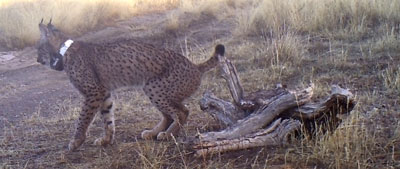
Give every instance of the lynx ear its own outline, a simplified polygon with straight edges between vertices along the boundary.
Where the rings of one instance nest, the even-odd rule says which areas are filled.
[[[52,18],[51,18],[47,26],[47,27],[49,30],[50,31],[56,31],[57,30],[53,24],[52,26]]]
[[[47,38],[48,30],[44,24],[43,23],[43,19],[42,17],[40,24],[39,22],[40,37],[40,43],[42,43],[46,42]]]
[[[45,25],[43,23],[43,19],[44,21],[43,17],[38,25],[40,27],[38,28],[45,27]]]
[[[53,27],[52,22],[52,17],[47,25],[47,28],[52,28]]]

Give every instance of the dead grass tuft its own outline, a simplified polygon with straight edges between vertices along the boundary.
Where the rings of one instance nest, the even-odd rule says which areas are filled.
[[[400,50],[400,29],[399,29],[395,27],[391,27],[388,25],[384,25],[380,27],[379,32],[383,32],[381,33],[383,34],[376,39],[372,49],[374,52],[375,53],[382,53],[399,52]],[[395,30],[398,29],[397,31]]]
[[[381,76],[382,76],[384,83],[385,87],[391,92],[395,93],[396,94],[400,94],[400,66],[391,66],[384,70],[383,72]]]
[[[327,163],[330,168],[355,168],[359,167],[364,168],[368,168],[372,166],[368,161],[369,155],[374,153],[380,147],[376,146],[377,141],[372,133],[368,133],[365,124],[356,124],[360,120],[354,114],[350,119],[340,126],[332,135],[328,135],[320,136],[321,138],[317,141],[312,141],[307,144],[312,151],[310,159],[325,159],[325,163]]]
[[[193,13],[197,15],[203,14],[215,17],[220,17],[222,15],[226,16],[224,14],[228,7],[227,2],[226,0],[202,0],[194,1],[188,0],[190,1],[181,1],[179,6],[179,10],[183,12]]]
[[[279,65],[291,63],[295,65],[299,64],[305,56],[305,47],[304,43],[296,34],[291,32],[287,32],[287,33],[280,34],[278,37],[271,39],[269,43],[266,45],[267,49],[267,53],[270,53],[269,57],[270,59],[270,65]]]

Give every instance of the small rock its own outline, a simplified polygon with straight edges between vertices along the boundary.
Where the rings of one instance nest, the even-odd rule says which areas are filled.
[[[11,60],[14,58],[15,58],[15,56],[10,54],[5,54],[7,55],[0,55],[0,62],[3,62]]]

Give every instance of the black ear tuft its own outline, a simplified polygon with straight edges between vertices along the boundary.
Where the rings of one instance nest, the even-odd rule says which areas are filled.
[[[52,17],[47,25],[47,28],[51,30],[51,31],[55,30],[55,28],[52,23]]]
[[[225,50],[225,49],[224,45],[220,44],[218,44],[215,48],[215,53],[219,55],[224,56]]]

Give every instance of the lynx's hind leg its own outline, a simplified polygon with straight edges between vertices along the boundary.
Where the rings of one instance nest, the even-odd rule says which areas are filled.
[[[141,137],[144,139],[152,139],[156,137],[160,132],[164,131],[170,126],[173,121],[172,118],[167,115],[163,113],[160,114],[162,114],[162,118],[158,124],[150,130],[145,130],[141,133]]]
[[[113,103],[112,98],[110,94],[107,94],[102,105],[100,113],[104,124],[104,133],[103,137],[96,139],[94,143],[96,145],[107,146],[105,145],[113,144],[115,131],[115,123],[113,107]]]
[[[157,136],[157,140],[167,140],[171,138],[171,136],[177,136],[180,130],[186,122],[189,114],[189,110],[181,103],[170,102],[169,106],[166,108],[159,111],[165,111],[169,113],[167,114],[170,114],[173,120],[173,121],[166,131],[164,131],[159,133]]]
[[[149,81],[144,87],[143,89],[145,93],[149,98],[153,105],[155,105],[158,110],[163,110],[163,107],[165,107],[165,102],[164,104],[165,97],[159,89],[154,88],[154,86],[158,84],[157,83],[156,81]],[[166,112],[160,111],[161,113],[161,118],[162,118],[158,124],[150,130],[146,130],[141,133],[141,137],[144,139],[152,139],[156,137],[160,132],[164,131],[170,126],[173,121],[173,120],[170,115]]]

